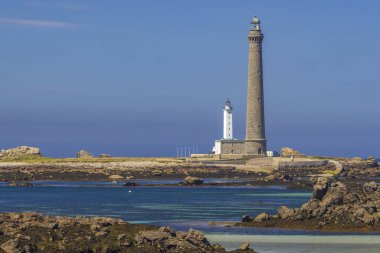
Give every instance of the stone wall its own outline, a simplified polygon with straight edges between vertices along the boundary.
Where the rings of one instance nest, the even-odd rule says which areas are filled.
[[[229,154],[244,154],[245,150],[245,145],[244,141],[222,141],[221,144],[221,153],[222,155]]]
[[[328,160],[322,160],[320,161],[283,161],[279,162],[278,167],[280,169],[289,169],[306,168],[310,168],[323,167],[328,165]]]

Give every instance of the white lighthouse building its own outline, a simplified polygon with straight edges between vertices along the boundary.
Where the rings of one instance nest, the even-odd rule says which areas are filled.
[[[241,140],[234,139],[233,132],[233,121],[232,114],[233,108],[229,99],[227,99],[223,108],[223,138],[220,139],[215,141],[215,144],[212,151],[215,155],[225,155],[242,154],[242,153],[244,149],[244,142],[245,141]]]
[[[233,129],[232,112],[233,108],[229,99],[227,99],[223,109],[224,114],[223,135],[223,139],[228,140],[232,140],[233,138]]]

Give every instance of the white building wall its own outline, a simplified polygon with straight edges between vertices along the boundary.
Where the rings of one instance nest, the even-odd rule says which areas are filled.
[[[221,142],[220,140],[216,140],[215,143],[213,150],[216,155],[222,154],[221,153]]]

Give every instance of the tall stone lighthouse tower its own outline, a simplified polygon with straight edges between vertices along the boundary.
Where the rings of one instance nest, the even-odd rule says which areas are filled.
[[[246,127],[245,152],[246,155],[266,155],[266,150],[265,123],[264,116],[264,105],[263,82],[262,50],[263,33],[261,32],[260,21],[255,15],[251,22],[251,27],[248,35],[249,47],[248,81],[247,104]]]

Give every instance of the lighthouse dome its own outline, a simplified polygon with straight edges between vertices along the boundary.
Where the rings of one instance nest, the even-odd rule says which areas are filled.
[[[260,19],[256,16],[252,19],[251,23],[253,24],[257,24],[255,25],[260,24]]]

